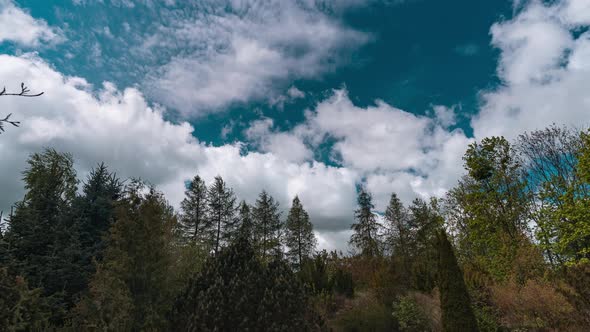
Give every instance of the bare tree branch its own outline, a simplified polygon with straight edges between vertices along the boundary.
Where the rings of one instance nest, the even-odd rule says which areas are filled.
[[[35,94],[31,94],[29,88],[22,83],[21,84],[21,92],[17,93],[12,93],[6,92],[6,86],[0,92],[0,96],[10,96],[31,97],[36,97],[40,96],[44,94],[44,92],[37,93]],[[21,121],[14,121],[10,120],[11,113],[4,118],[0,120],[0,134],[6,130],[4,128],[5,124],[9,124],[15,127],[19,127]]]

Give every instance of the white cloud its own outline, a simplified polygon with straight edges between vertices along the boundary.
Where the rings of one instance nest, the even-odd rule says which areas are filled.
[[[590,7],[587,0],[568,0],[549,5],[536,1],[529,2],[513,20],[495,24],[491,29],[493,45],[500,49],[501,54],[498,72],[505,84],[495,90],[482,93],[483,105],[479,113],[471,120],[475,136],[479,138],[492,135],[504,135],[512,138],[523,131],[543,128],[552,123],[578,126],[588,124],[588,113],[590,102],[586,88],[590,83],[590,32],[573,34],[590,25]]]
[[[90,168],[103,161],[122,177],[138,176],[158,186],[176,207],[183,197],[184,181],[193,177],[197,172],[209,182],[217,175],[221,175],[234,189],[239,197],[253,203],[260,191],[266,188],[287,210],[294,195],[299,195],[319,231],[348,229],[355,200],[355,185],[359,178],[355,172],[346,168],[330,167],[318,162],[297,163],[273,153],[244,153],[241,143],[216,147],[203,145],[192,134],[193,128],[186,122],[174,124],[164,120],[161,109],[150,107],[140,92],[135,89],[118,90],[113,84],[106,83],[96,96],[91,93],[89,84],[81,78],[63,76],[33,54],[20,57],[0,55],[0,76],[10,82],[24,80],[34,91],[45,91],[44,96],[37,98],[0,97],[0,110],[12,112],[14,118],[22,122],[22,128],[9,128],[0,137],[0,175],[0,209],[7,211],[12,203],[21,198],[24,192],[20,172],[25,169],[27,156],[48,146],[73,154],[79,175],[83,178]]]
[[[49,26],[44,20],[36,19],[22,9],[17,7],[11,0],[0,0],[0,43],[7,41],[13,42],[21,46],[28,47],[37,47],[42,44],[48,43],[53,44],[60,42],[63,40],[60,30]]]
[[[346,59],[342,56],[345,50],[357,47],[369,40],[367,35],[341,25],[337,19],[327,14],[313,1],[246,0],[242,1],[203,2],[200,9],[188,17],[175,17],[168,27],[163,26],[142,45],[141,52],[152,53],[156,48],[173,49],[181,44],[184,49],[181,55],[174,57],[157,71],[147,77],[144,84],[152,96],[164,104],[178,109],[186,115],[196,116],[219,110],[231,103],[278,98],[277,89],[289,79],[314,77],[331,70]],[[291,97],[299,97],[301,92],[291,89]]]

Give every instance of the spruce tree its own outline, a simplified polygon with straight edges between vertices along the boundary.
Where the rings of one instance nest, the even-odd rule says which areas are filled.
[[[239,215],[238,216],[239,225],[238,232],[238,236],[243,236],[253,243],[254,241],[254,226],[251,213],[250,206],[244,201],[242,201],[239,206],[238,211]]]
[[[306,320],[307,304],[304,289],[299,281],[283,260],[273,261],[267,265],[262,263],[248,239],[240,235],[230,246],[223,248],[218,255],[210,257],[203,269],[182,294],[177,298],[171,318],[173,326],[179,331],[302,331],[309,330]]]
[[[111,228],[104,257],[91,281],[89,294],[78,303],[75,312],[75,327],[82,330],[88,329],[111,330],[165,330],[167,325],[166,315],[172,303],[174,295],[173,277],[170,273],[175,260],[172,248],[176,218],[171,208],[160,193],[151,188],[146,189],[144,184],[134,180],[127,186],[124,196],[116,208],[116,220]]]
[[[263,190],[260,194],[252,210],[252,216],[254,223],[254,235],[259,254],[263,261],[266,261],[272,255],[280,255],[281,251],[281,244],[280,240],[282,228],[282,224],[280,220],[279,203],[275,201],[273,197]]]
[[[52,307],[55,311],[52,318],[53,323],[61,325],[64,313],[73,303],[73,297],[85,287],[81,264],[82,249],[80,244],[79,229],[75,223],[72,213],[72,204],[76,195],[77,185],[76,173],[73,167],[72,155],[59,153],[52,149],[47,149],[43,152],[32,154],[28,161],[28,168],[23,172],[26,192],[24,199],[16,204],[15,210],[8,220],[9,226],[5,239],[8,245],[9,269],[11,273],[23,276],[33,288],[43,287],[43,296],[50,297]]]
[[[212,239],[214,252],[217,254],[224,243],[228,242],[235,233],[235,227],[236,223],[235,214],[235,203],[236,199],[232,190],[226,186],[226,184],[220,176],[217,176],[208,191],[208,206],[209,212],[208,216],[210,227],[210,235]]]
[[[185,192],[185,197],[181,203],[180,207],[182,212],[179,225],[182,232],[182,236],[195,244],[198,243],[203,244],[208,238],[207,231],[211,229],[210,220],[207,215],[208,213],[207,188],[205,183],[197,174],[193,179]]]
[[[438,264],[438,283],[440,294],[440,299],[442,314],[442,319],[443,331],[450,332],[460,331],[473,332],[478,332],[477,322],[471,306],[469,295],[464,280],[463,275],[460,269],[451,244],[448,239],[444,230],[438,231],[438,251],[439,255]]]
[[[297,195],[293,200],[292,206],[289,212],[285,226],[285,242],[288,248],[287,256],[291,263],[298,267],[302,266],[303,261],[311,257],[316,247],[317,241],[313,232],[313,226],[306,211],[304,209]]]
[[[357,222],[352,224],[351,228],[354,232],[351,237],[350,244],[359,249],[362,255],[368,257],[376,257],[379,253],[379,244],[378,237],[379,225],[372,211],[374,207],[371,194],[367,192],[364,188],[361,188],[357,199],[358,204],[358,208],[355,212],[355,219]]]

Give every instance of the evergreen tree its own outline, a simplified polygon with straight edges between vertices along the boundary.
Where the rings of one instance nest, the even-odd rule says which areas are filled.
[[[91,171],[86,181],[83,185],[82,194],[74,202],[74,213],[76,217],[76,226],[80,231],[80,245],[82,248],[81,267],[84,272],[84,285],[95,272],[95,266],[94,261],[100,262],[106,245],[104,238],[108,235],[108,231],[113,221],[116,203],[120,198],[122,191],[122,184],[115,174],[108,171],[107,167],[102,163]]]
[[[282,224],[280,220],[279,203],[275,201],[273,197],[269,195],[266,191],[262,191],[259,196],[252,210],[252,216],[254,223],[254,235],[257,247],[261,258],[265,261],[272,255],[280,255],[281,251],[281,244],[280,240],[282,228]]]
[[[473,332],[477,332],[478,328],[476,319],[471,307],[471,303],[467,289],[465,285],[463,275],[459,267],[451,244],[448,239],[444,230],[440,230],[438,234],[438,249],[439,255],[438,264],[439,278],[438,282],[440,294],[440,299],[442,315],[442,321],[443,331],[450,332],[460,331]]]
[[[223,180],[220,176],[217,176],[208,191],[207,198],[208,196],[209,222],[211,226],[210,233],[212,237],[214,252],[218,253],[224,242],[228,242],[235,233],[236,220],[235,219],[235,203],[236,199],[232,190],[228,188]]]
[[[254,239],[253,235],[254,233],[254,226],[253,222],[250,208],[248,204],[244,201],[242,201],[239,206],[238,210],[239,216],[238,215],[239,227],[238,234],[245,237],[253,243]]]
[[[374,257],[379,255],[379,244],[378,237],[379,225],[373,212],[374,206],[372,202],[372,196],[363,188],[361,188],[357,200],[358,204],[358,208],[355,212],[355,219],[357,222],[352,224],[351,228],[354,232],[350,240],[350,244],[359,249],[362,255],[368,257]]]
[[[283,261],[273,261],[267,266],[258,259],[253,247],[246,237],[241,236],[229,246],[223,249],[219,255],[211,257],[200,274],[190,284],[184,293],[178,296],[171,319],[176,329],[183,331],[303,331],[307,330],[305,319],[307,308],[305,294],[300,283]]]
[[[428,203],[422,199],[416,198],[409,207],[410,215],[410,223],[412,231],[412,238],[410,242],[409,250],[412,254],[411,261],[411,272],[412,288],[422,291],[429,292],[435,287],[436,280],[436,266],[433,266],[432,262],[436,261],[438,249],[436,245],[437,241],[437,233],[444,221],[438,210],[439,210],[437,200],[433,199]]]
[[[48,304],[42,296],[42,288],[30,289],[24,279],[19,276],[15,277],[9,274],[6,268],[0,268],[0,331],[41,331],[50,329],[49,319],[51,312]]]
[[[24,199],[16,204],[15,213],[8,219],[9,226],[5,239],[8,245],[9,267],[11,273],[23,276],[33,288],[43,287],[45,296],[51,297],[52,307],[55,311],[52,318],[53,322],[58,325],[62,323],[63,314],[73,302],[73,296],[86,287],[80,265],[82,253],[79,234],[79,230],[72,215],[72,206],[76,193],[77,181],[71,155],[58,153],[50,148],[41,153],[32,154],[28,161],[28,168],[23,172],[26,192]]]
[[[212,220],[207,217],[208,211],[207,188],[205,183],[197,174],[191,182],[185,192],[185,197],[181,203],[182,216],[179,223],[183,236],[194,243],[204,243],[208,238],[207,231],[211,229],[210,223]]]
[[[313,226],[306,211],[304,209],[297,195],[293,200],[292,206],[289,212],[285,226],[285,242],[288,248],[287,255],[288,259],[297,267],[301,267],[304,260],[309,258],[315,250],[317,241],[313,232]]]
[[[166,315],[173,300],[172,274],[170,274],[174,261],[172,246],[176,219],[171,207],[167,204],[162,195],[151,188],[147,190],[141,182],[133,181],[126,189],[125,194],[116,209],[116,220],[110,230],[109,244],[104,254],[104,258],[90,284],[90,293],[77,306],[75,312],[75,326],[80,329],[147,330],[162,330],[167,326]]]

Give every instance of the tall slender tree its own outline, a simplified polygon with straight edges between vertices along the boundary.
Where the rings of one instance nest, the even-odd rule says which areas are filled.
[[[265,191],[262,191],[259,196],[252,210],[252,215],[254,223],[254,235],[257,247],[261,258],[265,261],[269,258],[271,254],[280,254],[281,250],[281,244],[280,240],[282,228],[282,224],[280,220],[279,203],[274,200],[274,198]]]
[[[379,255],[379,247],[380,247],[378,238],[379,226],[375,216],[372,211],[374,207],[371,194],[364,189],[366,188],[361,188],[357,198],[358,208],[355,212],[355,217],[356,223],[351,224],[351,228],[354,232],[350,239],[350,244],[359,249],[362,255],[368,257],[374,257]]]
[[[239,216],[238,215],[239,224],[238,233],[246,238],[253,243],[254,239],[253,235],[254,233],[254,227],[251,210],[249,205],[244,201],[242,201],[239,206],[238,210]]]
[[[211,233],[213,241],[213,248],[215,253],[218,253],[222,245],[226,242],[230,240],[235,233],[236,218],[235,217],[235,203],[236,199],[232,190],[226,186],[226,184],[220,176],[217,176],[208,191],[208,206],[209,212],[208,216],[211,227]]]
[[[309,215],[304,209],[297,195],[293,200],[285,225],[285,242],[288,248],[287,255],[288,259],[297,267],[301,267],[304,260],[310,258],[314,252],[317,244],[317,241],[313,232],[313,226],[309,219]]]
[[[208,205],[207,188],[205,183],[197,174],[190,183],[185,192],[185,197],[181,203],[180,207],[182,212],[179,225],[182,233],[181,236],[196,244],[197,243],[205,243],[208,237],[206,233],[211,227],[210,223],[212,219],[208,218]]]

